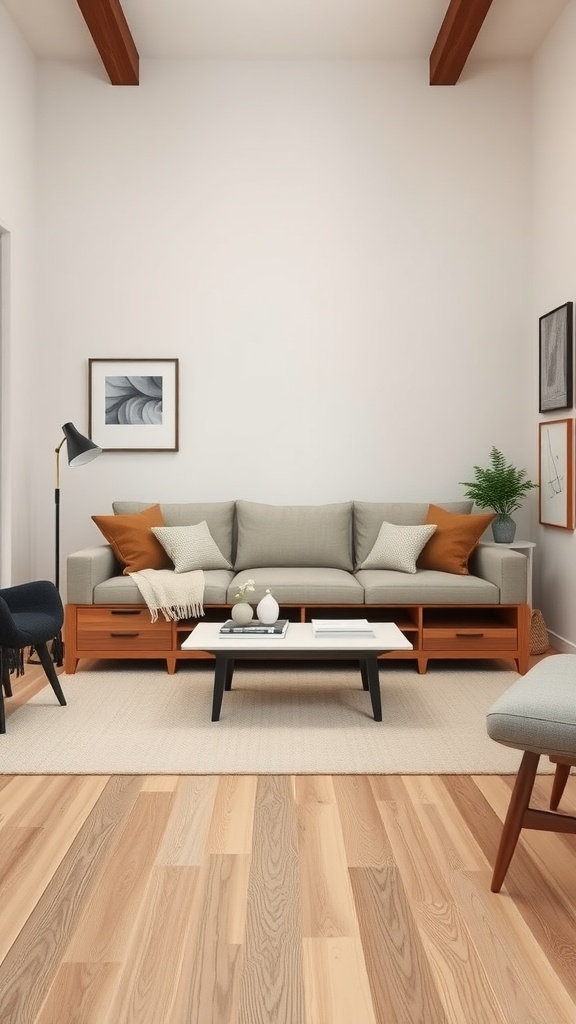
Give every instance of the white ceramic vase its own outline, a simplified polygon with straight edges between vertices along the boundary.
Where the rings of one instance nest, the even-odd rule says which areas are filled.
[[[265,594],[258,604],[256,609],[258,620],[265,625],[271,625],[277,621],[279,614],[279,607],[278,603],[268,589]]]
[[[233,605],[231,611],[231,616],[237,625],[246,625],[253,619],[253,608],[248,602],[239,602]]]

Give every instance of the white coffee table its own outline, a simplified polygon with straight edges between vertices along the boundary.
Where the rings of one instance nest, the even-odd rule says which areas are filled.
[[[212,712],[212,721],[219,720],[224,691],[232,689],[232,680],[235,662],[242,659],[257,660],[353,660],[359,662],[363,688],[369,692],[375,721],[382,721],[382,715],[378,663],[378,654],[396,650],[412,650],[412,644],[394,623],[371,623],[375,636],[362,638],[339,637],[316,638],[310,623],[291,623],[284,638],[224,637],[218,634],[222,622],[200,622],[181,645],[183,650],[201,650],[215,655],[215,667]]]

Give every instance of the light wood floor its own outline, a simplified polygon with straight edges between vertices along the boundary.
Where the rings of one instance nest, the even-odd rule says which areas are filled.
[[[0,777],[0,1024],[405,1024],[573,1024],[576,1020],[576,837],[524,832],[501,895],[489,893],[491,868],[513,779],[495,776],[413,776],[103,777]],[[12,680],[16,697],[6,702],[9,710],[38,690],[43,670],[28,665],[24,679]],[[570,780],[560,809],[576,813],[576,779]],[[546,807],[551,778],[540,777],[536,797]]]

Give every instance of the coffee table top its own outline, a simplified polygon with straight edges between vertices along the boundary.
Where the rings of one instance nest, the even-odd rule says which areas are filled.
[[[290,623],[285,636],[281,638],[250,636],[220,636],[219,631],[222,622],[200,622],[181,644],[182,650],[203,650],[208,652],[269,650],[274,652],[287,651],[361,651],[382,652],[394,650],[412,650],[413,645],[394,623],[386,622],[370,623],[376,636],[355,638],[348,637],[315,637],[310,623]]]

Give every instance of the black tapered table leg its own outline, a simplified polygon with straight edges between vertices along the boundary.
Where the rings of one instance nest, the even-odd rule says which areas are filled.
[[[227,680],[229,658],[216,655],[215,664],[214,687],[213,695],[212,714],[211,720],[215,722],[219,720],[223,696]]]
[[[374,718],[375,721],[382,721],[382,714],[378,660],[376,655],[372,656],[367,656],[364,660],[365,668],[368,680],[368,686],[371,699]]]
[[[229,692],[232,688],[232,681],[234,670],[235,663],[233,659],[227,659],[227,668],[225,684],[225,690]]]
[[[369,687],[368,676],[365,661],[361,660],[359,664],[360,666],[360,670],[362,682],[363,687],[364,691],[368,691]]]

